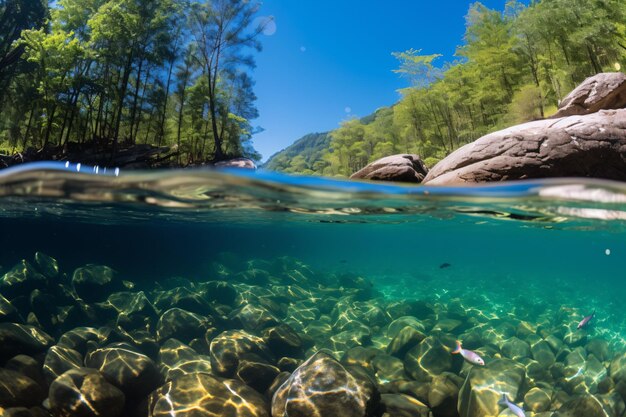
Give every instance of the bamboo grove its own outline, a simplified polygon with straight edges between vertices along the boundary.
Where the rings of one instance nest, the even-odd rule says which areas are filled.
[[[626,68],[626,2],[622,0],[541,0],[525,5],[516,1],[508,1],[504,12],[489,9],[477,2],[470,6],[466,19],[466,32],[463,44],[457,50],[455,62],[437,66],[440,55],[423,55],[418,49],[394,54],[401,64],[398,73],[411,81],[411,87],[402,91],[402,99],[392,107],[380,109],[368,118],[347,120],[331,134],[330,146],[320,152],[316,150],[291,158],[278,154],[270,163],[272,168],[287,172],[347,176],[378,158],[399,153],[417,153],[431,166],[457,148],[485,134],[514,124],[545,117],[554,112],[559,101],[574,87],[588,76],[605,71],[614,71]]]
[[[258,38],[264,23],[256,15],[259,5],[253,1],[233,0],[59,0],[50,2],[39,0],[0,0],[0,152],[11,153],[33,148],[83,146],[116,148],[135,144],[168,145],[178,150],[179,164],[187,164],[238,156],[259,157],[249,143],[253,131],[250,121],[257,117],[250,69],[254,66],[252,53],[260,49]]]

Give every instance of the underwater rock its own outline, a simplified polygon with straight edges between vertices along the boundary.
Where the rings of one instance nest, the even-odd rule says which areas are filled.
[[[210,361],[210,357],[199,354],[192,348],[175,339],[168,339],[161,347],[159,353],[159,361],[161,373],[166,382],[188,374],[197,373],[212,373]]]
[[[429,409],[425,404],[410,396],[403,394],[381,394],[381,404],[386,414],[382,416],[397,417],[431,417],[432,415]]]
[[[229,318],[236,328],[242,328],[247,331],[259,331],[278,324],[281,322],[269,311],[263,307],[251,304],[246,304],[241,308],[233,312]]]
[[[73,274],[72,279],[72,284],[77,294],[87,303],[91,303],[105,300],[110,294],[123,288],[122,283],[117,280],[115,271],[107,266],[90,264],[76,269]]]
[[[610,73],[600,73],[586,79],[563,99],[559,105],[559,110],[550,118],[558,118],[567,116],[588,114],[603,110],[626,108],[626,74],[619,72],[612,72]]]
[[[387,353],[402,359],[405,357],[406,353],[425,339],[426,335],[420,331],[410,326],[406,326],[399,331],[391,341],[387,347]]]
[[[37,383],[42,386],[47,386],[42,369],[42,365],[40,361],[30,356],[24,355],[17,355],[5,363],[4,367],[5,369],[14,371],[28,377]],[[42,357],[37,354],[38,359]]]
[[[91,327],[78,327],[63,334],[59,339],[57,345],[63,347],[75,350],[82,354],[83,356],[86,355],[89,349],[97,347],[106,342],[112,330],[108,328],[102,328],[98,329]]]
[[[233,330],[223,332],[217,336],[210,342],[211,364],[214,373],[219,376],[230,378],[235,376],[240,360],[251,354],[264,359],[269,363],[273,363],[273,355],[265,343],[262,338],[250,334],[244,331]]]
[[[22,407],[14,407],[8,408],[3,410],[2,417],[50,417],[48,411],[41,407],[34,407],[30,408]]]
[[[266,329],[263,333],[263,338],[267,345],[275,356],[278,357],[284,356],[297,357],[301,355],[303,346],[302,340],[298,334],[287,324],[280,324],[280,325]]]
[[[22,354],[31,355],[43,352],[53,343],[53,339],[49,335],[37,328],[32,326],[16,324],[17,323],[0,323],[0,364],[15,355]]]
[[[47,255],[40,252],[35,252],[35,262],[40,272],[45,276],[50,279],[56,278],[59,273],[59,268],[57,260]]]
[[[402,360],[392,356],[381,353],[375,356],[371,361],[370,366],[374,370],[377,380],[383,383],[396,380],[402,380],[406,379],[404,364]]]
[[[47,283],[46,277],[38,272],[30,263],[25,260],[23,260],[10,270],[0,277],[0,292],[6,297],[10,299],[23,295],[28,296],[32,290],[45,288]]]
[[[155,363],[147,356],[134,351],[132,346],[122,343],[117,343],[93,351],[88,354],[85,359],[85,365],[90,368],[97,369],[126,394],[127,397],[140,398],[146,395],[162,384],[162,378]]]
[[[209,281],[200,285],[203,295],[206,300],[211,301],[230,306],[234,305],[238,295],[237,291],[233,285],[224,281]]]
[[[173,308],[164,312],[159,319],[156,328],[156,332],[157,340],[162,341],[170,338],[174,338],[184,342],[188,342],[193,339],[203,337],[208,329],[213,325],[213,321],[211,317],[203,316],[178,308]]]
[[[436,416],[441,417],[458,417],[457,405],[460,388],[465,380],[453,373],[445,372],[440,375],[436,375],[431,382],[428,394],[428,404]]]
[[[626,109],[619,110],[604,110],[586,115],[534,121],[489,134],[453,152],[431,169],[424,182],[430,185],[446,185],[481,182],[556,177],[590,177],[626,181]]]
[[[55,416],[88,417],[120,417],[124,408],[125,396],[120,390],[111,384],[96,370],[84,368],[80,368],[68,371],[53,381],[50,387],[48,396],[50,409]]]
[[[196,292],[184,287],[177,287],[169,290],[157,292],[153,299],[153,303],[157,310],[161,312],[175,308],[201,315],[211,315],[212,311],[211,307],[207,301],[203,298],[203,294],[200,292]]]
[[[0,368],[0,411],[2,407],[9,407],[24,406],[28,407],[37,405],[41,403],[45,397],[44,389],[34,380],[16,371]]]
[[[552,399],[552,391],[548,389],[544,388],[534,387],[527,392],[524,397],[524,409],[531,411],[534,413],[549,411]]]
[[[413,300],[403,299],[405,300],[395,301],[388,304],[385,309],[387,313],[393,320],[405,316],[411,316],[420,320],[424,320],[435,314],[433,305],[423,300]]]
[[[393,338],[403,329],[408,326],[417,330],[421,332],[425,332],[425,328],[421,321],[416,318],[412,316],[404,316],[398,318],[394,320],[388,325],[387,330],[387,337]]]
[[[72,349],[56,345],[50,348],[46,354],[44,362],[43,371],[48,384],[49,384],[61,375],[72,369],[77,369],[83,367],[83,355],[77,351]]]
[[[550,347],[550,346],[547,342],[543,340],[531,345],[532,358],[539,362],[543,366],[548,367],[556,362],[556,358]]]
[[[0,323],[4,323],[21,322],[23,321],[19,314],[17,310],[10,301],[5,298],[0,294]]]
[[[140,328],[150,324],[157,319],[158,315],[154,307],[150,302],[143,291],[137,292],[119,292],[111,294],[107,299],[107,303],[115,309],[118,315],[117,320],[117,325],[127,330]]]
[[[622,353],[622,354],[615,356],[612,360],[609,367],[609,372],[612,379],[617,383],[621,381],[626,383],[626,353]]]
[[[269,405],[263,396],[239,381],[234,380],[217,378],[205,373],[198,373],[181,376],[169,382],[151,394],[147,403],[147,417],[165,417],[169,416],[184,417],[214,417],[218,416],[241,417],[270,417]]]
[[[553,415],[555,417],[614,417],[614,415],[609,408],[605,406],[605,404],[593,395],[587,394],[589,395],[582,395],[574,397],[561,406]]]
[[[439,339],[433,336],[429,336],[421,342],[407,353],[404,359],[405,370],[413,379],[426,382],[431,381],[433,377],[447,371],[453,371],[453,357],[448,349],[442,343]]]
[[[518,360],[522,358],[527,358],[531,356],[531,350],[530,346],[527,342],[520,339],[516,337],[512,337],[503,344],[501,349],[504,356],[510,359]]]
[[[586,351],[592,354],[601,361],[606,361],[610,359],[611,353],[608,342],[603,339],[595,338],[590,340],[589,340],[585,346]]]
[[[323,352],[318,352],[302,364],[281,386],[274,395],[272,401],[272,417],[304,417],[327,416],[358,417],[368,417],[373,416],[379,405],[380,395],[374,384],[370,381],[356,378],[337,361],[329,355]]]
[[[509,359],[496,359],[489,362],[483,367],[472,367],[459,393],[458,409],[460,417],[474,417],[497,416],[503,408],[498,403],[504,393],[513,402],[523,394],[522,390],[525,379],[525,371],[523,366]]]
[[[250,387],[261,393],[266,391],[280,372],[280,369],[265,362],[263,359],[257,360],[251,355],[239,361],[236,373],[237,378]]]
[[[428,169],[419,156],[414,154],[400,154],[386,157],[377,160],[369,164],[357,172],[351,175],[350,179],[362,179],[382,181],[421,183],[428,172]]]

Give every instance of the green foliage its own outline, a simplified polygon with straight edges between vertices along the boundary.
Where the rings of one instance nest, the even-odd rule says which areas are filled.
[[[258,116],[254,103],[253,83],[248,71],[255,64],[249,52],[260,48],[257,37],[262,28],[252,26],[252,22],[259,5],[256,1],[224,0],[61,0],[51,3],[50,19],[46,24],[47,2],[12,0],[0,2],[1,29],[0,38],[0,86],[5,86],[0,102],[0,148],[20,151],[29,147],[66,146],[72,143],[110,144],[115,149],[120,144],[150,143],[156,145],[176,145],[181,164],[240,156],[261,157],[250,145],[252,130],[250,121]],[[7,56],[17,63],[4,65]]]
[[[297,153],[281,154],[277,169],[292,172],[313,172],[317,174],[347,176],[380,157],[398,153],[417,153],[430,167],[456,149],[488,133],[510,125],[546,117],[554,113],[560,100],[585,78],[599,72],[626,68],[626,3],[622,0],[535,0],[527,7],[516,0],[508,0],[503,13],[489,9],[480,3],[471,4],[467,16],[464,44],[457,49],[458,61],[438,67],[433,63],[440,55],[420,55],[421,50],[412,49],[392,54],[401,62],[396,72],[412,81],[412,87],[402,90],[402,99],[392,107],[379,110],[366,118],[344,122],[338,129],[330,133],[330,146],[325,152],[315,154],[317,159],[306,158],[306,167]]]

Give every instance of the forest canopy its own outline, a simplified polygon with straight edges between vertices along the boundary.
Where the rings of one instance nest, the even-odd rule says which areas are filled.
[[[53,147],[63,150],[73,146],[100,147],[114,151],[119,147],[145,143],[158,146],[167,145],[176,150],[179,163],[183,165],[238,156],[260,157],[249,144],[254,130],[250,122],[257,117],[251,70],[254,66],[253,53],[261,48],[257,37],[267,22],[256,17],[259,5],[256,1],[226,0],[59,0],[50,3],[46,0],[0,0],[0,153],[21,152],[29,148],[42,149]]]
[[[503,11],[492,10],[478,2],[471,5],[466,16],[466,30],[462,45],[457,49],[455,60],[445,63],[440,54],[424,54],[420,49],[392,53],[399,61],[398,74],[409,81],[411,86],[401,91],[402,98],[394,106],[380,109],[371,117],[348,120],[331,133],[330,146],[323,152],[308,153],[306,157],[285,158],[280,152],[267,164],[278,170],[287,172],[341,176],[348,176],[381,157],[401,153],[417,153],[430,167],[457,148],[493,131],[512,125],[545,117],[555,112],[558,102],[586,77],[605,71],[618,71],[626,67],[626,2],[622,0],[536,0],[527,5],[515,0],[508,0]]]

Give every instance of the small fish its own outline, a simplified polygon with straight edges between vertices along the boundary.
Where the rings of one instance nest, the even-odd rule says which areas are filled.
[[[463,349],[460,341],[456,341],[457,347],[452,353],[455,354],[459,354],[469,363],[477,365],[484,366],[485,364],[484,360],[476,353],[470,350]]]
[[[444,269],[453,266],[449,263],[442,263],[439,267],[440,269]]]
[[[522,408],[521,408],[515,404],[509,401],[506,395],[507,394],[502,394],[502,399],[498,401],[499,405],[508,407],[510,411],[518,417],[526,417],[525,413]]]
[[[590,321],[595,315],[595,309],[594,312],[590,315],[583,318],[577,326],[577,329],[580,329],[587,325]]]

